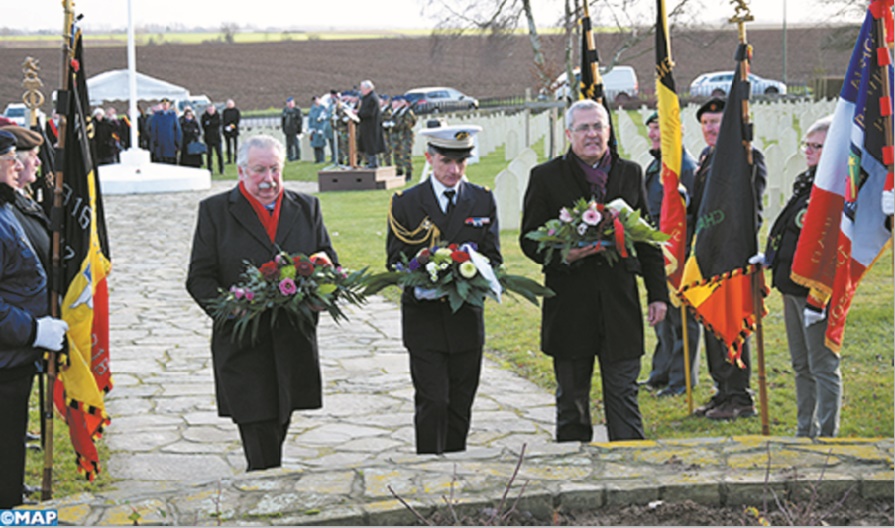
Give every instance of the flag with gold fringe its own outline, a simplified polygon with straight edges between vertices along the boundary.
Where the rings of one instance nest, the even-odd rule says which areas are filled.
[[[111,268],[111,263],[99,182],[93,163],[89,138],[92,132],[92,124],[87,117],[89,109],[81,32],[74,24],[70,34],[70,55],[67,59],[68,92],[60,91],[60,97],[67,97],[66,126],[62,165],[64,184],[62,222],[62,284],[59,290],[62,294],[61,316],[69,324],[68,339],[68,353],[61,356],[57,382],[54,388],[54,403],[67,424],[77,459],[78,470],[92,481],[100,467],[98,454],[94,443],[110,420],[105,410],[104,396],[112,387],[109,359],[109,310],[106,278]]]
[[[660,220],[660,230],[670,236],[663,249],[666,266],[666,273],[670,287],[675,291],[679,288],[684,266],[687,228],[685,201],[678,191],[680,179],[683,151],[680,106],[672,73],[673,66],[665,5],[665,0],[657,0],[656,47],[656,63],[657,79],[656,84],[657,104],[661,137],[661,179],[663,186],[663,196]]]
[[[883,188],[891,188],[893,159],[892,132],[893,120],[893,70],[890,46],[892,42],[892,0],[874,0],[869,7],[852,55],[817,169],[814,183],[792,267],[793,280],[810,288],[809,303],[819,311],[826,305],[828,322],[825,340],[829,349],[839,352],[842,346],[847,313],[859,281],[881,255],[891,239],[880,201]]]
[[[755,197],[753,188],[754,166],[751,149],[746,150],[752,139],[751,126],[742,115],[751,91],[747,76],[752,47],[741,43],[737,50],[735,71],[708,176],[697,216],[692,250],[684,269],[680,291],[682,300],[691,308],[699,321],[727,346],[729,361],[741,366],[741,345],[754,330],[756,322],[751,274],[761,271],[757,265],[749,265],[748,261],[757,251],[757,231],[756,202],[761,197]]]

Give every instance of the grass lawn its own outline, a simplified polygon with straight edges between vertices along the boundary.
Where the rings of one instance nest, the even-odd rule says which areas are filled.
[[[842,352],[843,398],[840,437],[893,437],[893,403],[893,253],[889,248],[860,284],[849,314],[845,342]],[[369,266],[374,273],[385,269],[386,216],[392,191],[345,191],[319,194],[327,226],[343,265],[356,269]],[[486,354],[501,365],[552,392],[555,388],[550,360],[539,351],[540,309],[522,300],[507,298],[501,306],[489,300],[486,310]],[[783,322],[780,292],[772,291],[766,302],[769,314],[763,321],[771,435],[794,436],[796,419],[794,376],[790,363]],[[660,399],[645,391],[639,397],[648,438],[682,438],[761,434],[761,422],[758,417],[730,422],[717,422],[688,416],[685,397]],[[56,420],[56,497],[109,485],[111,479],[103,472],[92,486],[75,473],[72,453],[65,426]],[[540,268],[523,256],[518,244],[518,231],[502,231],[501,236],[503,256],[510,272],[541,280]],[[480,163],[467,167],[469,181],[493,187],[494,178],[507,165],[502,149],[480,159]],[[318,171],[326,165],[301,161],[287,163],[285,174],[287,180],[316,181]],[[701,344],[699,380],[694,392],[694,404],[699,405],[710,397],[711,385]],[[592,410],[595,423],[603,423],[600,376],[593,377]],[[43,457],[38,453],[28,453],[29,484],[39,484]],[[651,329],[646,328],[646,353],[643,357],[641,379],[648,375],[655,336]],[[752,387],[758,400],[757,357],[753,343],[753,364]],[[422,174],[424,158],[414,158],[414,175]],[[223,179],[236,178],[235,165],[226,165]],[[391,287],[382,293],[397,303],[399,291]],[[108,451],[100,441],[100,459],[108,462]],[[760,248],[764,245],[768,221],[762,234]],[[36,409],[31,423],[38,424]],[[535,152],[544,151],[536,145]]]

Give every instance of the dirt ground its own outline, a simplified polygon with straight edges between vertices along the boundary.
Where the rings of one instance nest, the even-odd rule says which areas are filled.
[[[206,94],[216,102],[232,97],[242,110],[279,108],[290,94],[306,109],[311,95],[353,88],[363,79],[373,79],[380,94],[396,94],[418,86],[448,85],[477,98],[523,96],[527,87],[536,95],[538,86],[527,36],[495,37],[427,37],[368,40],[319,40],[242,44],[207,43],[192,45],[162,44],[139,46],[136,51],[138,71],[188,88],[192,94]],[[787,70],[789,82],[806,83],[819,75],[843,76],[854,40],[840,37],[841,28],[791,28],[787,35]],[[732,69],[737,36],[733,25],[727,31],[693,31],[672,33],[672,47],[678,93],[686,95],[691,81],[702,72]],[[21,67],[26,57],[39,58],[44,95],[49,99],[51,92],[60,85],[61,47],[14,47],[0,38],[0,105],[20,101],[23,92]],[[754,47],[753,73],[781,80],[783,70],[782,31],[753,29],[747,34]],[[650,34],[623,54],[619,62],[636,68],[642,93],[654,93],[654,39]],[[84,67],[88,76],[127,66],[126,47],[92,43],[86,39]],[[561,36],[544,36],[544,47],[551,79],[563,71],[565,38]],[[622,45],[623,34],[599,34],[596,43],[605,64]],[[837,40],[846,43],[837,50],[834,45]]]
[[[426,520],[433,525],[534,525],[601,526],[762,526],[762,519],[773,526],[789,525],[802,526],[893,526],[893,503],[889,500],[870,500],[848,497],[841,505],[838,500],[819,501],[812,506],[807,502],[794,505],[790,504],[781,509],[771,500],[767,506],[758,503],[752,512],[742,506],[712,507],[689,501],[642,506],[638,505],[609,507],[586,511],[556,512],[550,519],[542,519],[520,512],[514,512],[500,523],[493,522],[491,518],[492,512],[485,512],[475,518],[461,518],[458,524],[448,510],[441,510]]]

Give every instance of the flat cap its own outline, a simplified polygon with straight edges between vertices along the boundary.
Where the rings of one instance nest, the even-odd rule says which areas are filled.
[[[452,126],[442,126],[424,129],[419,133],[426,137],[428,144],[438,152],[445,156],[459,158],[465,158],[469,156],[475,145],[474,136],[481,131],[482,127],[475,125],[456,125]]]
[[[0,127],[0,130],[10,132],[14,137],[16,142],[15,146],[18,151],[27,151],[38,147],[43,144],[43,137],[38,133],[29,129],[16,125]]]
[[[16,140],[15,136],[11,133],[5,130],[0,130],[0,155],[4,155],[15,150],[16,148]]]
[[[723,112],[725,105],[725,100],[718,98],[712,98],[701,106],[696,112],[696,116],[697,120],[701,120],[702,114],[707,113],[718,113]]]

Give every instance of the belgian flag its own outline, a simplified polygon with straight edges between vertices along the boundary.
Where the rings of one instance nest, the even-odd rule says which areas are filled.
[[[89,138],[92,132],[92,122],[87,118],[89,108],[81,32],[72,24],[66,79],[68,91],[60,91],[59,97],[67,97],[64,148],[61,153],[64,191],[61,232],[62,236],[61,316],[69,324],[68,339],[68,354],[62,359],[54,392],[55,405],[67,423],[77,459],[78,469],[91,481],[100,468],[94,440],[109,422],[104,403],[104,394],[113,388],[109,360],[109,318],[107,276],[111,268],[108,240],[98,177],[93,163]]]
[[[741,366],[741,345],[754,330],[756,322],[751,274],[760,273],[760,267],[748,263],[749,258],[757,253],[757,202],[761,197],[754,196],[753,178],[755,169],[751,150],[752,129],[745,117],[750,91],[748,76],[751,47],[741,42],[736,53],[735,75],[731,86],[707,180],[697,216],[692,252],[685,266],[680,293],[684,302],[693,310],[698,320],[728,347],[728,360]]]

